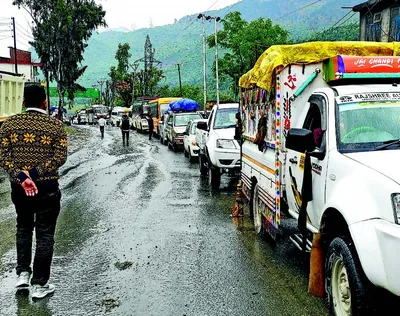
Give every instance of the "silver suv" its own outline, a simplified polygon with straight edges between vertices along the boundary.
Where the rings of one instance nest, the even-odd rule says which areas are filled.
[[[165,127],[164,133],[166,136],[169,148],[176,150],[179,148],[183,148],[183,134],[185,131],[187,124],[192,120],[202,119],[202,117],[199,113],[195,112],[177,112],[172,114],[168,116],[167,124]]]

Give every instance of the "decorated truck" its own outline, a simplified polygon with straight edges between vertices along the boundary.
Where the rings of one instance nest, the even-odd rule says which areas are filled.
[[[249,204],[256,232],[277,241],[284,221],[296,221],[298,229],[289,238],[300,250],[311,252],[310,259],[309,292],[320,297],[325,296],[334,315],[369,315],[375,306],[374,293],[380,288],[400,296],[400,182],[398,162],[400,157],[400,70],[399,43],[349,42],[316,42],[293,45],[272,46],[261,55],[253,68],[239,79],[242,126],[241,188]]]
[[[23,97],[25,80],[25,76],[17,75],[11,73],[1,72],[0,70],[0,125],[10,116],[16,114],[21,113],[22,109]]]

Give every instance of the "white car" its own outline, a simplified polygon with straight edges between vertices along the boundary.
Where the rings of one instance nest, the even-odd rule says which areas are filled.
[[[207,123],[207,119],[199,119],[197,120],[193,120],[189,122],[185,131],[183,135],[184,155],[189,158],[189,162],[193,162],[195,157],[198,157],[199,151],[199,147],[197,146],[196,139],[196,134],[197,122],[202,121]]]
[[[167,113],[165,113],[163,117],[163,120],[161,120],[160,119],[159,124],[160,142],[165,145],[167,145],[167,137],[165,133],[165,128],[168,118],[169,114]]]
[[[149,128],[148,126],[148,122],[146,117],[137,116],[135,119],[135,127],[137,131],[141,133],[148,132]]]
[[[233,175],[238,174],[240,169],[240,146],[237,140],[234,139],[236,122],[236,115],[238,111],[238,103],[214,105],[209,117],[207,123],[199,122],[197,126],[196,137],[200,149],[199,154],[199,166],[201,175],[207,175],[210,171],[211,175],[211,185],[213,189],[218,189],[220,185],[221,174],[226,173]]]

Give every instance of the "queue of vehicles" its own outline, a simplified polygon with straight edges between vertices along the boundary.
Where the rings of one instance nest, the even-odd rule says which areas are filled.
[[[187,144],[192,142],[198,151],[200,174],[210,176],[211,187],[219,188],[221,176],[225,173],[240,175],[240,186],[244,199],[248,203],[256,232],[275,242],[285,220],[296,219],[298,230],[289,238],[299,250],[310,253],[309,293],[326,298],[333,315],[366,315],[372,313],[377,303],[374,298],[377,289],[382,289],[400,297],[400,273],[397,266],[400,259],[400,211],[400,181],[397,170],[397,162],[399,158],[400,118],[399,58],[394,56],[400,44],[368,43],[327,43],[320,42],[282,46],[273,46],[264,53],[254,67],[240,79],[240,104],[215,105],[207,119],[196,117],[193,112],[185,128],[178,128],[179,117],[189,114],[175,113],[166,114],[159,124],[160,138],[172,148],[195,154]],[[241,126],[242,135],[238,138],[234,130]]]
[[[268,49],[251,70],[240,78],[240,103],[215,104],[207,118],[197,111],[185,112],[169,112],[160,100],[151,103],[133,121],[145,122],[150,111],[155,123],[153,133],[160,138],[160,142],[175,150],[181,149],[191,162],[197,155],[200,175],[209,175],[211,188],[219,188],[222,175],[239,176],[239,187],[249,208],[256,233],[262,237],[266,236],[275,241],[285,219],[295,219],[299,229],[289,238],[299,250],[310,253],[309,293],[326,298],[333,315],[366,315],[375,309],[374,293],[379,288],[400,297],[400,273],[397,265],[400,259],[400,228],[400,181],[396,166],[399,158],[400,122],[400,59],[394,56],[400,45],[395,43],[351,43],[319,42],[283,46],[277,45]],[[133,127],[145,131],[144,126],[133,122]]]

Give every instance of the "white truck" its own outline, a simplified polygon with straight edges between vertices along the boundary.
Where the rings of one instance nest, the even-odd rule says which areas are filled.
[[[373,293],[380,287],[400,297],[400,176],[398,164],[400,160],[400,85],[400,57],[392,57],[399,48],[399,43],[344,42],[334,43],[319,42],[302,44],[270,47],[259,59],[253,68],[240,78],[243,135],[241,177],[242,191],[250,206],[250,213],[254,220],[254,228],[259,235],[268,235],[275,240],[281,228],[281,220],[297,219],[298,233],[289,238],[302,251],[311,251],[310,263],[309,292],[319,296],[326,296],[333,315],[370,315],[374,307]]]
[[[201,175],[205,175],[210,174],[211,186],[214,189],[219,189],[221,178],[221,174],[228,173],[232,175],[237,174],[240,168],[240,146],[237,140],[234,139],[236,123],[236,116],[239,111],[239,103],[228,103],[224,104],[214,105],[207,122],[197,122],[196,141],[199,151],[199,166]]]
[[[0,126],[5,119],[12,115],[17,114],[22,112],[23,97],[24,89],[24,85],[26,80],[24,76],[17,75],[0,71]]]

